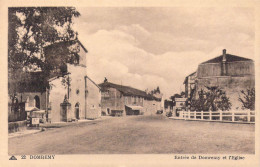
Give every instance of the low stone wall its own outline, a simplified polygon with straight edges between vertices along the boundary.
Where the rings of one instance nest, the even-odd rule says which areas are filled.
[[[8,133],[14,133],[12,132],[22,131],[27,129],[26,120],[22,121],[10,122],[8,124]]]

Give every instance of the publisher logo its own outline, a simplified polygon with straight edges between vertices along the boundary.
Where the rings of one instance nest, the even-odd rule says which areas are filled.
[[[14,156],[11,156],[9,160],[16,160],[18,159]]]

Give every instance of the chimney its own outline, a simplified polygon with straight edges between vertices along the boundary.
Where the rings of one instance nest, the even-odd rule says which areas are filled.
[[[226,49],[223,49],[223,54],[222,61],[225,62],[226,62]]]
[[[223,49],[222,62],[222,71],[221,72],[223,76],[227,75],[227,67],[226,60],[227,60],[226,57],[227,59],[226,55],[227,57],[226,53],[226,49]]]

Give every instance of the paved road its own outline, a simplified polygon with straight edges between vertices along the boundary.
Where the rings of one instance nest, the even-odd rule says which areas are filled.
[[[255,129],[254,125],[242,124],[221,123],[209,122],[201,122],[177,120],[171,120],[161,116],[128,116],[126,117],[120,117],[76,124],[69,126],[47,130],[43,132],[29,135],[11,138],[9,140],[9,154],[17,155],[30,154],[83,154],[94,153],[98,154],[119,153],[133,154],[134,153],[165,153],[186,154],[203,153],[220,154],[225,153],[240,154],[245,153],[254,154],[254,145]]]

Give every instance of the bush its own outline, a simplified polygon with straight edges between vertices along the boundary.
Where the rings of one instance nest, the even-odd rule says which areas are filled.
[[[243,98],[239,97],[239,101],[242,103],[243,107],[243,108],[248,109],[252,111],[253,110],[255,110],[255,88],[251,88],[253,89],[247,89],[246,93],[243,89],[241,92],[243,96]]]
[[[172,116],[172,112],[170,111],[171,112],[167,112],[166,115],[167,117],[171,117]]]
[[[224,91],[217,87],[205,87],[207,88],[207,92],[202,89],[198,92],[199,96],[199,98],[191,101],[191,109],[194,111],[210,111],[208,110],[214,111],[221,110],[223,111],[230,110],[232,105],[230,102],[229,98],[226,95],[225,91]]]

